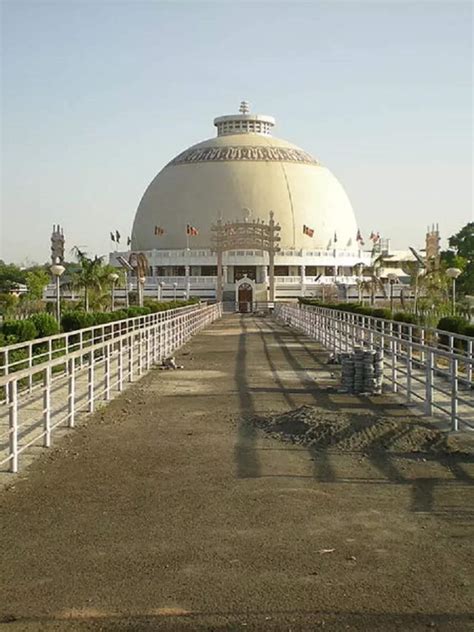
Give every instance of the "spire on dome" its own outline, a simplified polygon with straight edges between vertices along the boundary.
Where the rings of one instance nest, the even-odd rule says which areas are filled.
[[[238,114],[223,116],[215,118],[214,123],[218,130],[218,136],[226,135],[245,134],[250,134],[271,135],[271,130],[275,124],[275,119],[269,116],[250,113],[250,107],[248,101],[241,101]]]
[[[243,100],[240,104],[239,112],[244,115],[249,114],[250,110],[249,104],[248,101]]]

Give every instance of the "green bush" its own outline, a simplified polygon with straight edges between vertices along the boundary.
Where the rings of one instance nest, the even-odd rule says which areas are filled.
[[[392,317],[392,313],[390,309],[386,308],[373,308],[372,311],[372,316],[376,318],[378,318],[390,320]]]
[[[5,337],[12,337],[18,342],[28,341],[37,337],[39,335],[34,322],[28,319],[23,320],[17,320],[5,321],[2,326],[2,332]]]
[[[130,306],[124,310],[127,314],[127,318],[132,318],[136,317],[150,314],[151,312],[150,308],[148,307]]]
[[[68,332],[93,326],[93,315],[89,313],[77,311],[73,311],[71,312],[67,312],[62,315],[61,324],[64,332]]]
[[[399,322],[401,322],[409,324],[419,324],[418,318],[415,314],[407,312],[395,312],[393,316],[393,320]]]
[[[460,316],[447,316],[440,319],[437,325],[437,329],[447,332],[464,335],[468,322]],[[449,347],[450,341],[449,335],[439,333],[438,338],[440,346],[445,347]],[[454,346],[457,348],[461,348],[464,346],[462,341],[455,341]]]
[[[437,329],[453,333],[464,334],[465,329],[468,323],[465,319],[459,316],[447,316],[440,319],[437,325]]]
[[[49,314],[42,312],[30,316],[28,320],[32,321],[36,328],[38,336],[37,337],[41,338],[53,335],[59,333],[59,327],[57,322],[55,318]]]
[[[467,324],[464,330],[464,335],[474,338],[474,324]]]

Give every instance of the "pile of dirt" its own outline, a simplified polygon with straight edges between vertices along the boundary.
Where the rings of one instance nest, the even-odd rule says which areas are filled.
[[[455,445],[451,445],[446,435],[427,423],[410,419],[388,418],[359,414],[346,414],[339,412],[333,412],[310,406],[304,406],[281,414],[255,418],[253,423],[272,437],[321,450],[376,452],[385,451],[403,453],[452,454],[459,451]]]

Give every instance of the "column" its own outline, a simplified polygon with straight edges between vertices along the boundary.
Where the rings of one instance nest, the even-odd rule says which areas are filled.
[[[228,265],[223,265],[223,282],[224,284],[228,283]]]
[[[186,299],[189,299],[190,295],[190,266],[188,265],[185,266],[186,287]]]
[[[305,294],[306,274],[305,265],[301,265],[300,268],[300,278],[301,290],[301,294],[304,298]]]

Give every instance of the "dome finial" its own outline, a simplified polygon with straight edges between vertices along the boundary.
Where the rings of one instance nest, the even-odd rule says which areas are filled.
[[[243,100],[240,104],[239,111],[242,114],[249,114],[250,110],[249,104],[248,101]]]

